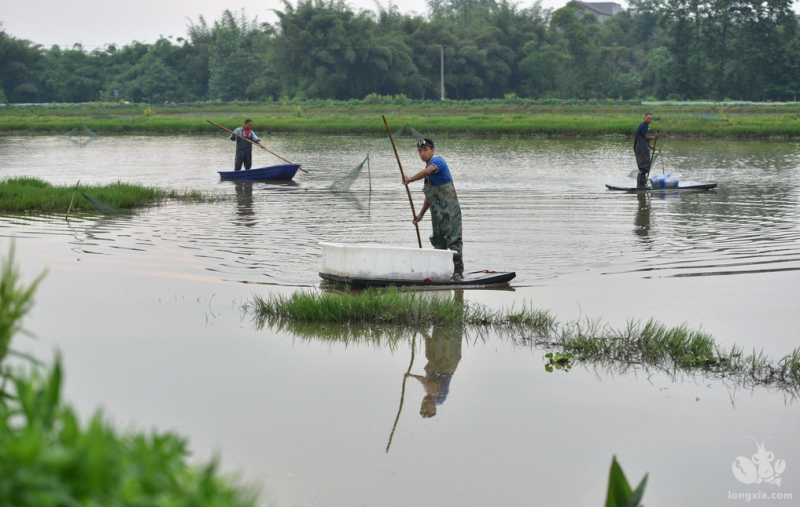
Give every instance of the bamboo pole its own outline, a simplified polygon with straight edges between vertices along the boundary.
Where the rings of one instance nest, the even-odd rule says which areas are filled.
[[[656,137],[653,144],[651,157],[650,166],[648,169],[646,177],[649,178],[650,170],[652,169],[652,165],[654,158],[655,154],[655,150],[658,138],[659,137]],[[660,130],[657,130],[657,136],[660,134]]]
[[[383,120],[390,138],[393,148],[400,170],[403,181],[405,178],[404,174],[397,150],[394,141],[391,131],[389,128],[388,123],[384,115],[381,116]],[[410,190],[407,185],[404,185],[406,189],[412,212],[414,219],[416,219],[416,213],[414,208],[413,201],[411,195]],[[421,240],[418,223],[414,223],[418,240],[419,248],[422,248]]]
[[[74,189],[72,196],[65,219],[67,219],[71,210],[72,206],[74,202],[75,195],[77,191],[78,186],[80,182],[80,180],[78,180]]]
[[[207,122],[212,124],[228,132],[233,135],[235,135],[240,138],[264,150],[289,164],[293,164],[294,163],[276,154],[265,147],[250,140],[226,128],[207,119],[206,120]],[[299,167],[299,171],[300,170],[307,173],[309,172]]]

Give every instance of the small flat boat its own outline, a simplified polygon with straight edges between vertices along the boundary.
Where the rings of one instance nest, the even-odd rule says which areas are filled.
[[[515,278],[515,272],[498,272],[486,270],[465,273],[463,279],[455,281],[448,278],[436,279],[415,280],[393,279],[357,278],[341,277],[320,272],[320,277],[328,281],[347,285],[357,288],[394,286],[399,287],[456,287],[460,286],[475,287],[482,287],[499,284],[506,283]]]
[[[232,171],[218,171],[219,175],[222,180],[291,180],[300,168],[301,164],[284,164],[252,169],[248,170]]]
[[[689,181],[679,181],[677,186],[649,188],[637,188],[636,185],[622,185],[606,184],[606,187],[610,190],[632,192],[654,192],[680,190],[709,190],[717,187],[717,183],[705,183]]]
[[[318,274],[323,279],[356,287],[417,286],[422,287],[445,286],[483,286],[508,282],[516,276],[514,272],[478,271],[465,273],[463,279],[455,281],[451,279],[453,268],[452,251],[423,248],[402,247],[386,245],[329,243],[321,242],[322,252],[322,271]]]

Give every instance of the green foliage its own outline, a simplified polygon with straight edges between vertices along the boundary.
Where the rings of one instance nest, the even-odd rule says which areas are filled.
[[[395,6],[356,11],[342,0],[301,0],[285,3],[275,24],[259,23],[226,10],[211,26],[201,17],[187,26],[187,38],[106,47],[89,51],[79,46],[45,49],[29,41],[16,39],[0,29],[0,95],[12,102],[78,102],[123,100],[155,104],[164,102],[262,100],[271,97],[320,100],[365,97],[368,104],[399,97],[440,100],[440,56],[444,48],[446,97],[454,100],[535,98],[630,99],[646,96],[664,99],[738,98],[752,100],[794,100],[800,84],[800,30],[790,2],[697,2],[693,0],[633,0],[627,9],[602,22],[574,1],[550,13],[538,2],[527,8],[505,0],[429,0],[429,19],[413,14],[401,14]]]
[[[0,259],[0,308],[0,374],[4,374],[2,365],[4,360],[9,352],[9,347],[12,337],[21,331],[23,317],[29,312],[33,305],[33,296],[39,283],[44,277],[44,272],[27,287],[21,284],[18,269],[14,263],[15,247],[12,241],[7,258]],[[0,382],[0,401],[2,401],[2,386]]]
[[[646,474],[635,490],[631,490],[629,483],[615,457],[613,456],[609,476],[609,480],[607,496],[605,507],[636,507],[640,506],[643,497],[648,475]]]
[[[546,358],[548,358],[548,362],[545,366],[546,371],[552,372],[556,369],[561,370],[568,372],[572,366],[570,362],[571,354],[567,353],[552,352],[545,355]]]
[[[33,295],[41,276],[27,287],[20,283],[18,270],[14,264],[13,243],[8,257],[0,261],[0,368],[5,381],[0,386],[0,505],[22,507],[98,506],[102,505],[131,506],[192,507],[197,506],[234,507],[255,505],[255,495],[241,488],[233,487],[230,481],[219,476],[215,461],[201,468],[188,465],[187,441],[172,433],[141,433],[119,434],[99,412],[84,426],[80,423],[74,409],[62,400],[62,371],[60,357],[46,373],[36,365],[12,370],[2,363],[12,337],[20,331],[22,319],[31,308]]]
[[[18,372],[12,375],[12,397],[0,403],[0,498],[0,504],[21,507],[38,507],[74,505],[162,506],[210,506],[227,507],[255,505],[253,494],[231,486],[230,481],[220,477],[214,462],[200,468],[188,465],[189,452],[185,440],[172,433],[142,433],[120,434],[98,413],[85,425],[81,425],[74,409],[61,400],[62,374],[60,359],[44,376],[36,370],[26,373]]]

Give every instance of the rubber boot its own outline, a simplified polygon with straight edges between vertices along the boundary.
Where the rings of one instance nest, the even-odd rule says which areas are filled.
[[[646,188],[647,186],[647,172],[643,171],[640,170],[637,177],[637,188],[642,189]]]
[[[459,281],[463,279],[463,273],[464,269],[463,260],[459,259],[460,260],[454,260],[454,273],[452,279],[455,281]]]

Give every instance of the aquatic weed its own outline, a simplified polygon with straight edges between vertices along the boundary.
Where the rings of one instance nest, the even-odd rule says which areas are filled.
[[[706,375],[738,380],[745,385],[769,385],[794,389],[800,388],[800,348],[776,362],[770,359],[761,351],[745,356],[740,348],[734,346],[727,350],[718,345],[710,334],[700,329],[690,329],[686,323],[671,328],[651,318],[643,324],[639,321],[628,321],[624,327],[617,329],[597,319],[587,318],[560,323],[546,310],[535,309],[530,305],[493,310],[483,305],[448,298],[426,297],[423,292],[405,291],[390,289],[370,289],[357,293],[338,294],[314,291],[300,291],[287,296],[273,294],[266,297],[255,296],[252,308],[258,327],[278,327],[302,336],[335,340],[343,333],[350,341],[366,334],[372,343],[381,343],[381,336],[392,333],[392,345],[406,332],[432,325],[457,325],[473,329],[489,329],[503,336],[509,336],[520,345],[533,346],[556,352],[574,361],[599,364],[617,364],[624,370],[630,367],[669,371],[701,372]],[[340,326],[337,330],[325,330],[324,324]]]

